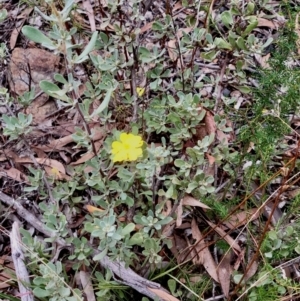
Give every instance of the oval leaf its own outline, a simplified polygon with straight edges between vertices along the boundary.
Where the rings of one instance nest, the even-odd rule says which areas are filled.
[[[48,45],[54,47],[54,45],[52,41],[39,30],[34,27],[30,26],[24,26],[22,29],[22,33],[29,39],[37,43],[39,43],[46,46]]]
[[[135,224],[133,223],[129,223],[129,224],[125,226],[122,230],[122,233],[124,236],[128,234],[134,230],[135,228]]]

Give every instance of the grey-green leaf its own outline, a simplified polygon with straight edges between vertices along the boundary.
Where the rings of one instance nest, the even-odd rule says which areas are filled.
[[[256,28],[258,24],[258,20],[257,17],[253,16],[250,16],[248,21],[249,21],[249,25],[247,26],[245,30],[242,34],[243,37],[247,36],[252,30]]]
[[[233,23],[233,19],[231,11],[224,11],[221,15],[221,17],[222,21],[227,28],[230,28]]]
[[[236,42],[237,46],[242,50],[247,50],[246,44],[244,39],[241,37],[239,37]]]
[[[108,91],[107,89],[106,95],[103,101],[99,107],[95,110],[91,116],[91,118],[92,118],[97,115],[101,113],[108,105],[112,95],[113,91],[114,90],[110,89]]]
[[[82,63],[86,58],[87,60],[87,55],[93,50],[97,39],[98,33],[99,32],[94,32],[92,36],[90,41],[82,53],[75,59],[75,63]]]
[[[136,233],[130,238],[129,243],[130,247],[132,245],[141,245],[143,242],[144,238],[142,234],[138,232],[139,233]]]
[[[224,49],[232,50],[232,48],[231,44],[224,40],[225,39],[219,38],[215,38],[214,43],[214,45],[218,46],[219,48]]]
[[[34,27],[30,26],[24,26],[22,29],[22,33],[29,39],[37,43],[39,43],[45,46],[45,47],[49,46],[52,47],[50,48],[55,47],[51,39],[50,39],[46,36],[39,30]]]
[[[42,91],[43,91],[50,96],[65,101],[69,101],[69,97],[63,93],[63,90],[62,90],[55,84],[45,80],[42,80],[39,85]]]
[[[128,234],[134,230],[135,228],[135,224],[133,223],[129,223],[129,224],[125,226],[122,230],[122,233],[124,236]]]
[[[45,290],[40,288],[41,287],[36,287],[35,289],[34,287],[33,293],[36,297],[41,298],[48,297],[50,295],[50,291]]]
[[[106,255],[107,253],[107,249],[104,249],[103,251],[93,257],[94,262],[95,261],[99,261],[103,259]]]
[[[6,19],[7,15],[7,10],[6,9],[2,9],[1,11],[0,9],[0,22],[4,21]]]

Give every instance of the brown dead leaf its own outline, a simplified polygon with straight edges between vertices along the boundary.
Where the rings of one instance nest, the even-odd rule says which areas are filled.
[[[169,200],[168,200],[165,202],[165,199],[164,197],[160,197],[159,195],[158,200],[158,204],[164,202],[166,203],[165,204],[165,205],[163,209],[162,214],[166,217],[170,215],[172,211],[173,205],[172,207],[172,202]]]
[[[158,289],[147,287],[148,289],[149,290],[156,294],[158,297],[165,301],[180,301],[180,300],[174,297],[167,292],[160,289]]]
[[[95,169],[95,168],[91,166],[88,166],[84,168],[84,173],[89,173],[94,171]]]
[[[11,257],[6,255],[2,255],[0,259],[0,289],[4,289],[11,286],[13,283],[13,279],[16,279],[15,271],[13,262]]]
[[[39,164],[46,165],[52,168],[56,168],[59,172],[65,174],[65,169],[63,165],[63,164],[58,161],[53,159],[43,158],[36,158],[36,160]],[[32,158],[26,157],[22,157],[24,158],[15,158],[15,162],[20,163],[33,163],[31,159]]]
[[[218,141],[222,142],[223,143],[225,144],[223,145],[228,145],[229,136],[222,131],[221,130],[217,130],[217,137]]]
[[[78,165],[84,163],[89,160],[93,158],[95,156],[94,152],[89,152],[85,154],[82,157],[76,161],[71,163],[70,165]],[[95,142],[95,146],[97,153],[100,149],[100,148],[103,144],[103,140],[102,140]]]
[[[175,223],[176,222],[172,221],[171,222],[163,227],[162,232],[162,236],[165,237],[171,237],[171,236],[173,233],[175,227]]]
[[[189,222],[185,222],[181,224],[182,225],[177,228],[179,229],[190,229],[191,227],[191,223]]]
[[[44,168],[48,176],[49,176],[57,180],[65,180],[70,181],[72,178],[69,176],[65,174],[60,172],[56,167],[50,167],[45,165]]]
[[[230,279],[233,269],[230,263],[231,259],[231,252],[227,252],[221,260],[217,268],[218,278],[219,278],[222,290],[226,298],[228,298],[229,294],[230,286]]]
[[[198,252],[197,253],[195,257],[194,255],[193,261],[195,264],[199,264],[203,265],[206,270],[211,277],[217,282],[219,283],[219,280],[217,272],[217,266],[207,246],[199,229],[195,220],[194,218],[191,225],[192,235],[193,237],[196,241],[194,245],[195,245],[194,251]]]
[[[46,152],[59,151],[63,150],[63,147],[68,144],[74,141],[71,134],[66,136],[55,140],[53,140],[47,145],[40,145],[35,147],[38,148]],[[97,141],[103,139],[106,133],[106,130],[103,128],[94,128],[93,131],[94,132],[93,137],[93,141]]]
[[[66,164],[70,164],[71,160],[71,159],[69,155],[68,157],[64,151],[60,151],[59,154],[60,156]]]
[[[179,204],[176,211],[177,215],[176,222],[176,227],[180,227],[182,223],[182,215],[183,211],[182,202],[184,200],[180,200]]]
[[[208,160],[210,165],[213,165],[215,162],[215,157],[211,156],[210,154],[206,153],[206,156]]]
[[[152,26],[154,22],[149,22],[151,23],[148,23],[141,28],[140,31],[141,34],[147,31],[152,28]]]
[[[181,1],[178,1],[174,6],[172,10],[173,13],[182,8],[182,4]]]
[[[62,150],[63,147],[68,144],[72,142],[73,142],[73,140],[72,135],[69,135],[55,140],[53,140],[47,145],[36,146],[40,149],[41,149],[46,152],[58,151]]]
[[[243,211],[230,216],[226,222],[224,222],[224,226],[225,225],[230,229],[236,229],[241,226],[246,224],[249,220],[254,220],[258,218],[260,214],[260,210],[258,209],[252,208],[254,209],[250,209],[247,211]]]
[[[217,128],[216,124],[214,120],[214,115],[209,111],[207,111],[204,119],[205,123],[205,124],[207,135],[214,134],[216,133]]]
[[[259,17],[258,19],[257,17],[258,23],[257,27],[267,27],[273,29],[278,29],[278,25],[276,25],[273,21]]]
[[[84,0],[86,1],[82,1],[82,7],[83,7],[85,11],[88,16],[89,21],[91,30],[92,32],[96,31],[95,18],[93,8],[90,2],[90,0]]]
[[[256,274],[258,267],[258,261],[256,260],[255,259],[249,268],[249,263],[245,270],[246,271],[246,275],[245,273],[244,277],[243,281],[247,281],[248,280],[253,276]],[[238,270],[241,264],[241,262],[244,262],[245,260],[245,250],[241,250],[243,251],[239,254],[233,267],[233,270]],[[252,258],[251,258],[249,262],[253,261],[252,260]]]
[[[13,168],[7,169],[9,170],[5,170],[1,168],[0,169],[0,177],[1,179],[2,175],[6,176],[16,181],[24,183],[23,182],[29,183],[28,182],[28,177],[23,173],[17,169],[12,167]]]
[[[60,174],[59,170],[55,167],[52,168],[48,167],[46,167],[50,169],[51,174],[52,174],[56,177],[54,178],[59,178]]]
[[[246,268],[246,272],[247,271],[244,277],[244,281],[246,281],[250,279],[250,278],[256,274],[258,267],[258,262],[256,259],[255,262],[254,260],[249,268],[249,264]],[[252,261],[251,259],[250,262]]]
[[[44,151],[34,147],[32,147],[33,152],[34,151],[37,156],[37,157],[42,158],[46,158],[48,157],[46,153]]]
[[[59,133],[60,135],[60,137],[62,137],[66,136],[75,132],[75,128],[76,126],[73,121],[69,122],[71,121],[60,120],[56,120],[56,123],[59,124],[55,127],[53,127],[53,133]],[[72,109],[70,112],[71,113]]]
[[[200,207],[206,209],[211,209],[210,207],[202,203],[194,198],[190,196],[186,195],[182,200],[182,205],[187,206],[191,206]]]
[[[91,205],[87,205],[85,206],[88,212],[90,213],[94,213],[95,211],[102,212],[106,210],[95,207]]]
[[[65,168],[62,163],[58,161],[53,159],[37,158],[36,159],[39,164],[50,166],[49,167],[57,169],[60,173],[64,174],[66,173]]]
[[[241,261],[242,263],[245,259],[245,254],[246,250],[244,249],[243,248],[242,252],[239,253],[233,267],[233,268],[236,272],[239,268],[241,264]]]
[[[180,28],[178,31],[176,35],[177,35],[178,39],[179,39],[183,36],[183,32],[187,34],[187,33],[191,32],[194,28],[195,27],[189,27],[185,28]]]
[[[201,122],[200,124],[196,126],[196,133],[194,135],[195,140],[201,140],[208,135],[206,128],[205,122]],[[205,110],[206,114],[207,112],[204,108],[200,108],[202,109],[199,111],[199,115],[202,111],[203,110]]]
[[[176,39],[174,39],[167,42],[167,48],[169,55],[170,58],[173,62],[177,60],[178,56],[176,45]]]
[[[18,17],[17,15],[17,19],[22,20],[20,21],[19,21],[17,26],[14,29],[11,34],[10,41],[10,47],[12,51],[15,48],[16,42],[22,27],[28,16],[29,16],[33,9],[33,7],[27,7]]]
[[[224,230],[217,226],[213,223],[209,221],[206,222],[215,230],[213,231],[217,232],[230,246],[231,247],[240,252],[241,252],[241,249],[237,242],[227,234]]]
[[[174,234],[172,238],[171,236],[172,245],[171,249],[170,249],[173,255],[176,259],[178,264],[182,263],[185,260],[189,260],[191,259],[191,255],[189,251],[187,241],[180,236],[175,233]],[[190,229],[190,224],[189,227]]]

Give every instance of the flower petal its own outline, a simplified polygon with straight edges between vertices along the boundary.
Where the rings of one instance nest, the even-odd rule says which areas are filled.
[[[126,142],[128,138],[129,135],[126,133],[121,133],[120,136],[120,141],[122,142]]]
[[[143,144],[142,138],[139,136],[131,134],[129,134],[128,137],[127,142],[132,148],[141,147]]]
[[[126,161],[128,156],[127,157],[127,153],[125,152],[119,152],[114,155],[112,157],[113,162],[119,162]]]
[[[142,154],[142,149],[140,148],[135,148],[137,149],[133,149],[129,152],[128,153],[128,160],[130,161],[134,161],[138,159],[138,156],[139,158]]]
[[[114,141],[112,144],[112,151],[111,149],[112,154],[116,154],[118,152],[123,150],[123,145],[122,143],[118,141]]]

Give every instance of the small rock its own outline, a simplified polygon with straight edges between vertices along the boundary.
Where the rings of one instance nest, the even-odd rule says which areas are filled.
[[[200,94],[202,97],[206,97],[208,94],[207,90],[206,89],[202,89],[200,92]]]
[[[6,114],[7,112],[7,108],[4,106],[0,106],[0,114]]]
[[[24,49],[22,48],[15,48],[12,53],[11,61],[9,65],[10,73],[9,85],[11,90],[18,96],[22,95],[34,87],[36,96],[41,90],[39,86],[40,81],[45,80],[52,81],[54,74],[59,72],[60,57],[52,53],[43,49],[33,48]],[[56,110],[55,101],[47,102],[49,96],[43,93],[33,101],[31,105],[27,109],[26,113],[32,113],[34,121],[38,123],[44,120],[45,116]]]
[[[229,90],[226,88],[222,90],[222,92],[223,96],[228,97],[230,94],[231,93],[230,90]]]

